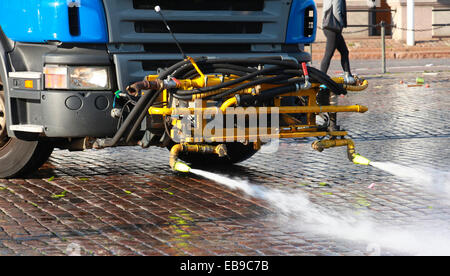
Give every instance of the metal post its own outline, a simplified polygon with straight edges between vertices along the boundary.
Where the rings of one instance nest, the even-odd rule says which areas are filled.
[[[382,72],[383,74],[386,73],[386,37],[386,25],[384,21],[382,21],[380,22],[381,26],[381,38],[382,46],[381,44],[382,54]]]
[[[414,20],[414,8],[415,10],[414,4],[414,0],[407,0],[407,45],[412,46],[416,45],[415,44],[415,36],[414,29],[415,25]]]
[[[313,57],[312,59],[313,55],[313,48],[312,50],[313,44],[311,44],[313,43],[309,44],[309,53],[311,57],[311,62],[310,63],[312,66],[313,62]]]

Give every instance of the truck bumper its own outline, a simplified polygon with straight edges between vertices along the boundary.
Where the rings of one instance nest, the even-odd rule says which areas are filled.
[[[11,116],[8,129],[8,135],[11,137],[22,137],[24,133],[33,133],[39,136],[64,138],[91,137],[110,137],[114,135],[117,125],[117,120],[110,116],[114,98],[113,92],[109,91],[18,91],[12,90],[9,95],[11,106]]]

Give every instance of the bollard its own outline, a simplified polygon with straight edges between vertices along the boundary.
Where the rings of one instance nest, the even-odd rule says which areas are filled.
[[[384,21],[382,21],[380,22],[381,28],[381,40],[382,46],[381,44],[382,54],[382,62],[381,60],[382,66],[382,73],[384,74],[387,72],[386,67],[386,25]]]
[[[313,46],[312,42],[310,45],[309,43],[309,53],[311,57],[311,61],[310,64],[312,67],[313,61],[313,57],[312,59],[313,53],[312,44]]]

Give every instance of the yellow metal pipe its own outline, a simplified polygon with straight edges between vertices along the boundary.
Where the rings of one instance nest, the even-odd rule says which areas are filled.
[[[170,157],[169,164],[172,169],[175,169],[176,165],[176,164],[178,161],[178,155],[182,152],[183,148],[183,145],[181,144],[177,144],[173,146],[170,152]]]
[[[149,114],[152,115],[160,115],[167,116],[172,115],[173,108],[172,110],[172,108],[162,107],[163,108],[155,107],[150,107],[149,110]]]
[[[274,109],[272,108],[261,108],[257,107],[253,108],[236,109],[230,110],[226,110],[224,114],[236,115],[241,114],[251,114],[258,113],[256,114],[271,113],[276,112],[281,114],[308,113],[324,113],[328,112],[332,113],[345,112],[353,112],[364,113],[368,111],[368,109],[366,106],[356,105],[350,106],[288,106],[278,107]],[[219,109],[215,108],[178,108],[174,109],[170,108],[163,108],[151,107],[149,110],[150,115],[160,115],[167,116],[175,114],[193,114],[200,111],[205,113],[212,114],[216,113]]]
[[[187,152],[207,154],[215,154],[219,156],[219,157],[223,157],[227,155],[227,150],[225,145],[223,144],[215,146],[210,145],[188,144],[177,144],[172,147],[170,154],[169,164],[172,169],[183,172],[188,172],[191,170],[187,165],[180,161],[178,161],[178,157],[181,152]]]
[[[317,151],[321,152],[326,149],[337,147],[347,146],[347,154],[350,161],[353,161],[355,153],[355,145],[352,139],[331,139],[330,140],[326,140],[316,141],[312,144],[312,148]]]
[[[345,85],[344,83],[344,89],[349,90],[347,91],[358,92],[363,91],[367,89],[369,85],[368,81],[366,80],[364,80],[362,84],[356,86],[354,85]]]
[[[312,144],[313,149],[317,150],[317,151],[321,152],[325,149],[331,148],[334,147],[347,146],[347,154],[350,161],[358,165],[370,165],[370,160],[356,153],[355,146],[354,142],[350,139],[330,139],[332,140],[327,140],[317,141]]]
[[[369,84],[367,80],[363,80],[361,81],[363,82],[358,85],[351,85],[345,84],[344,78],[340,77],[336,78],[333,78],[333,82],[334,81],[339,84],[342,84],[344,89],[354,92],[359,92],[364,90],[368,88]]]
[[[317,151],[321,152],[325,149],[336,147],[346,146],[351,147],[354,151],[354,143],[352,140],[348,139],[330,139],[332,140],[327,140],[315,141],[312,145],[313,149],[317,150]]]
[[[283,132],[279,133],[257,134],[249,134],[253,132],[248,131],[245,135],[221,136],[215,136],[213,135],[209,137],[204,137],[208,140],[212,142],[219,142],[228,141],[226,142],[235,141],[240,141],[244,140],[249,141],[265,140],[274,139],[283,139],[296,138],[319,137],[329,136],[336,137],[340,137],[348,135],[348,133],[344,131],[334,132]],[[254,133],[259,133],[255,131]]]
[[[237,104],[237,101],[236,97],[233,97],[229,99],[224,102],[220,108],[221,111],[225,113],[227,109],[228,108]]]

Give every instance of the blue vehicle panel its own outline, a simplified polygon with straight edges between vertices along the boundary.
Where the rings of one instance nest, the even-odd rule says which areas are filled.
[[[0,2],[0,25],[7,36],[14,41],[42,43],[49,41],[58,41],[70,43],[107,43],[108,39],[105,13],[102,0],[19,0],[9,1],[4,0]],[[73,26],[77,28],[77,32],[71,31],[70,22],[79,26]],[[70,14],[69,9],[76,9],[75,13]]]
[[[286,40],[286,44],[296,44],[298,43],[309,44],[314,42],[316,37],[317,15],[316,17],[317,11],[316,6],[314,0],[294,0],[292,4],[291,10],[289,18]],[[306,17],[305,12],[308,8],[312,9],[314,13],[314,26],[312,34],[309,36],[305,34],[305,17]]]

